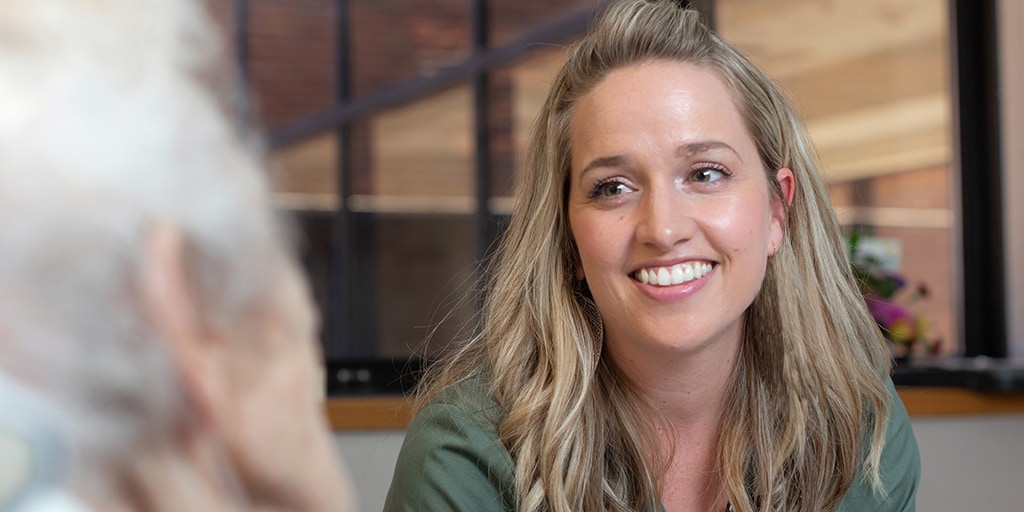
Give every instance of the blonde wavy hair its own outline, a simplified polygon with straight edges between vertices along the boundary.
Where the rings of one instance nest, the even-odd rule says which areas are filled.
[[[733,374],[719,445],[720,474],[734,511],[825,511],[836,507],[860,471],[880,493],[879,466],[890,400],[885,384],[891,362],[883,339],[867,310],[851,274],[846,248],[806,130],[783,94],[761,70],[705,26],[698,13],[671,1],[622,0],[610,6],[589,33],[575,45],[554,81],[534,127],[518,182],[511,222],[489,268],[479,333],[428,372],[419,394],[421,406],[458,382],[483,377],[502,412],[496,429],[516,463],[517,504],[520,511],[610,511],[655,510],[659,502],[663,469],[669,461],[658,458],[653,428],[663,420],[602,355],[603,338],[600,315],[584,286],[573,277],[580,261],[566,214],[570,153],[570,122],[576,102],[613,70],[635,63],[657,60],[694,63],[717,71],[727,84],[757,148],[776,201],[785,202],[773,173],[784,166],[793,170],[796,185],[782,246],[769,260],[762,289],[747,312],[741,355]]]

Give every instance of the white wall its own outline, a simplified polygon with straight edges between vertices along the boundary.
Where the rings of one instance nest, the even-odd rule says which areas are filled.
[[[341,453],[353,482],[353,487],[356,491],[359,504],[357,510],[363,512],[380,512],[383,508],[388,488],[392,478],[394,466],[403,440],[405,432],[400,430],[381,430],[377,431],[353,431],[338,432],[336,436],[337,446]]]
[[[913,427],[921,450],[922,478],[916,509],[924,512],[1001,511],[1024,511],[1024,415],[990,415],[941,418],[919,418],[913,420]]]
[[[1012,511],[1024,510],[1024,414],[928,418],[913,419],[913,426],[922,454],[922,480],[916,509],[923,512],[960,512],[973,510]],[[381,512],[394,465],[404,435],[404,431],[373,431],[368,432],[342,432],[337,434],[337,442],[352,476],[360,504],[360,511]]]

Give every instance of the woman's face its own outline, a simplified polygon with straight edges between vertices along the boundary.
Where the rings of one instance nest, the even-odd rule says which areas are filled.
[[[677,62],[657,61],[614,70],[577,103],[571,122],[571,166],[568,216],[582,265],[582,272],[604,321],[606,349],[618,360],[646,355],[660,361],[716,347],[735,349],[741,337],[743,314],[758,293],[765,274],[767,258],[782,239],[785,209],[771,198],[766,174],[752,139],[724,81],[710,68]],[[793,186],[792,172],[785,168],[775,173],[787,197]]]

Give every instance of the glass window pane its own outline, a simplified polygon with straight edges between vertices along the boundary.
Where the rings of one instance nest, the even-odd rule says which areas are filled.
[[[474,207],[473,138],[472,97],[470,87],[463,85],[401,107],[389,110],[374,117],[367,122],[365,150],[354,146],[353,153],[365,153],[365,157],[355,161],[353,192],[349,199],[353,211],[417,213],[472,213]]]
[[[514,183],[515,166],[518,159],[513,138],[519,121],[514,114],[514,95],[516,91],[512,75],[507,68],[490,72],[487,78],[489,89],[487,95],[488,140],[489,150],[487,162],[487,170],[490,183],[489,196],[490,200],[489,209],[492,213],[508,213],[505,199],[511,196]]]
[[[255,111],[254,120],[268,129],[273,129],[296,119],[316,113],[333,105],[335,96],[334,68],[335,28],[334,2],[330,0],[304,0],[300,2],[286,2],[279,0],[249,0],[249,57],[250,81]]]
[[[381,88],[414,78],[433,74],[441,69],[459,64],[467,58],[471,51],[470,27],[468,2],[445,0],[418,0],[414,2],[399,0],[350,0],[352,87],[353,96],[357,97],[376,92]]]
[[[475,270],[474,194],[472,99],[470,88],[464,85],[379,114],[354,127],[353,154],[353,187],[348,199],[354,215],[354,266],[351,272],[350,334],[357,345],[371,348],[376,356],[395,357],[436,354],[451,342],[470,319],[474,303],[463,301],[474,284]],[[444,322],[428,346],[422,345],[428,334],[444,318]]]
[[[294,210],[323,211],[337,210],[337,173],[338,151],[337,136],[333,133],[329,132],[276,150],[271,153],[271,179],[274,189],[277,206]]]
[[[497,70],[491,74],[492,90],[491,99],[492,146],[491,159],[491,212],[503,214],[510,214],[514,180],[514,170],[525,153],[528,134],[532,128],[537,114],[546,98],[547,91],[558,69],[566,57],[565,48],[547,47],[533,52],[511,66]]]
[[[551,23],[565,17],[595,8],[601,4],[600,0],[569,0],[554,2],[547,0],[489,0],[489,12],[490,46],[495,47],[503,45],[523,37],[529,32],[535,30],[546,23]]]
[[[412,355],[430,357],[438,355],[448,348],[452,341],[471,332],[472,312],[476,305],[469,294],[475,283],[473,216],[438,213],[430,214],[366,213],[355,214],[355,257],[353,266],[349,332],[355,345],[370,348],[372,353],[363,356],[405,359]]]
[[[1012,0],[999,0],[998,5],[1000,95],[1002,123],[1002,138],[1001,142],[1003,163],[1002,184],[1005,242],[1006,246],[1007,282],[1008,352],[1011,357],[1024,360],[1024,201],[1020,201],[1024,194],[1024,146],[1019,141],[1024,140],[1024,100],[1019,93],[1024,87],[1024,59],[1020,58],[1020,49],[1024,47],[1024,32],[1018,28],[1024,27],[1024,3]]]
[[[721,0],[718,4],[718,28],[725,38],[736,44],[785,89],[803,115],[818,150],[837,212],[846,229],[864,233],[875,247],[886,248],[881,254],[908,282],[894,299],[930,323],[930,338],[941,340],[940,353],[952,353],[959,349],[956,311],[952,294],[954,204],[951,199],[951,112],[947,2],[943,0],[824,2],[816,0]],[[915,300],[914,293],[925,289],[928,293],[924,300]]]

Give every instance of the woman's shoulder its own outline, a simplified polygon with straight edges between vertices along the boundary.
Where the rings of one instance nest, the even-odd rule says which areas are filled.
[[[418,412],[413,424],[416,419],[450,415],[462,416],[473,421],[481,426],[496,425],[500,417],[500,408],[490,391],[489,381],[484,377],[473,377],[450,386],[440,391]]]
[[[433,503],[439,503],[437,510],[512,510],[514,491],[514,464],[498,433],[499,406],[488,392],[486,383],[472,379],[441,391],[417,413],[409,427],[400,453],[385,511],[435,510]]]
[[[433,394],[429,400],[418,408],[409,426],[407,437],[434,434],[452,435],[451,428],[456,427],[464,433],[467,429],[481,435],[497,437],[497,427],[501,414],[499,405],[490,393],[488,381],[481,377],[474,377],[451,385]]]
[[[863,475],[859,475],[840,505],[839,511],[877,510],[899,512],[913,512],[915,508],[916,495],[920,481],[921,464],[918,447],[912,428],[909,416],[891,380],[886,383],[891,398],[885,438],[880,464],[880,477],[882,489],[876,491]]]

